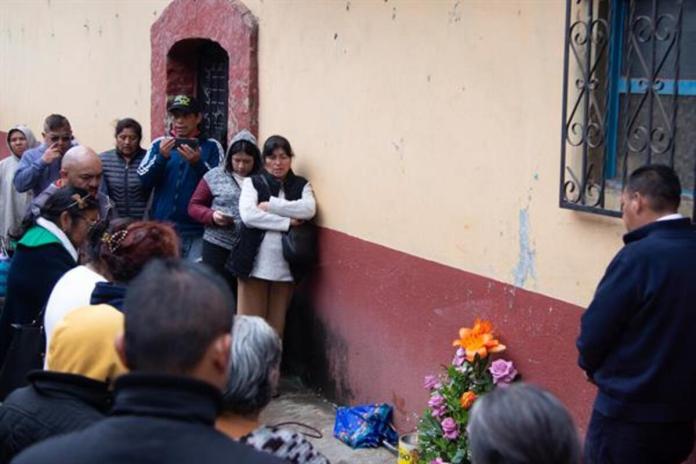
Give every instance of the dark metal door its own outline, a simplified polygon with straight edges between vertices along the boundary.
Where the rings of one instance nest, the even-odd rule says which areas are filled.
[[[203,119],[201,123],[201,128],[204,134],[217,140],[226,148],[227,142],[228,96],[228,76],[229,60],[226,52],[216,42],[207,42],[200,47],[199,52],[197,88],[197,95],[203,107]]]

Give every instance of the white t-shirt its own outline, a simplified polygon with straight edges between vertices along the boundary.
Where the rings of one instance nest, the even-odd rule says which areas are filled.
[[[52,333],[58,323],[71,311],[90,304],[91,295],[97,283],[107,281],[104,277],[83,265],[79,265],[66,273],[58,280],[51,293],[48,300],[44,317],[44,323],[46,339],[46,351],[48,349]]]

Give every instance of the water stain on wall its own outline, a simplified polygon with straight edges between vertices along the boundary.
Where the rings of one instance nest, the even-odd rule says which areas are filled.
[[[514,284],[518,287],[524,287],[530,277],[536,281],[535,261],[536,255],[530,240],[530,224],[528,206],[519,211],[519,231],[518,235],[519,245],[519,255],[517,264],[513,272],[514,276]]]

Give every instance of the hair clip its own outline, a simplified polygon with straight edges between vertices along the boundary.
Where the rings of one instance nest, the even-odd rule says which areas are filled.
[[[102,236],[101,240],[108,248],[111,253],[115,252],[119,249],[121,244],[126,237],[128,233],[128,229],[124,229],[119,231],[112,234],[105,232]]]
[[[77,206],[79,210],[83,210],[87,207],[87,203],[86,201],[89,196],[90,198],[90,194],[88,194],[83,197],[76,193],[70,197],[75,201],[69,205],[65,208],[66,210],[71,208],[75,206]]]

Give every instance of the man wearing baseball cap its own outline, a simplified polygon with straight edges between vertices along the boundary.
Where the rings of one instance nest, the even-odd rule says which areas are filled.
[[[155,139],[138,168],[138,173],[145,188],[155,190],[150,218],[173,223],[181,241],[182,257],[195,261],[201,256],[203,226],[189,217],[187,210],[189,202],[198,183],[205,173],[220,163],[224,155],[222,147],[219,142],[211,138],[205,138],[198,127],[202,119],[201,105],[194,97],[186,95],[178,95],[169,100],[168,111],[171,121],[171,130],[169,135]]]

